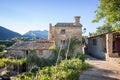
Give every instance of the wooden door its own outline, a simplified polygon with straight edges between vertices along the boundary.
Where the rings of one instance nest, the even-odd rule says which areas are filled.
[[[116,38],[116,47],[117,51],[120,51],[120,38]]]

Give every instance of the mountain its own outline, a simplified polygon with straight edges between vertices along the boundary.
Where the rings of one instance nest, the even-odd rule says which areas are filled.
[[[18,33],[5,28],[1,26],[0,27],[0,40],[5,40],[10,39],[16,37],[20,37],[22,35]]]
[[[24,34],[23,37],[38,38],[47,38],[48,36],[48,31],[46,30],[42,31],[38,30],[34,31],[30,31]]]

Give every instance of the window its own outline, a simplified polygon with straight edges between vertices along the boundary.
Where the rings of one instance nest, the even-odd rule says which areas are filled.
[[[116,48],[116,41],[113,41],[113,50],[117,49]]]
[[[61,47],[62,48],[66,48],[67,45],[65,40],[61,40],[60,48]]]
[[[65,40],[61,40],[61,44],[65,44]]]
[[[61,34],[65,34],[65,29],[62,29],[61,32]]]
[[[54,35],[52,35],[52,40],[54,37]]]
[[[94,46],[97,45],[97,40],[95,39],[93,39],[93,44]]]
[[[28,49],[26,52],[26,55],[28,55],[29,51],[28,53]]]

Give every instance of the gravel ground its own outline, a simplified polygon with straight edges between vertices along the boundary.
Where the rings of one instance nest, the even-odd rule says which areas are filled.
[[[105,61],[99,60],[95,58],[88,56],[89,58],[90,59],[86,61],[91,64],[93,67],[93,68],[87,70],[82,72],[80,75],[79,80],[120,80],[120,64],[115,63],[111,61],[109,62],[110,61]]]

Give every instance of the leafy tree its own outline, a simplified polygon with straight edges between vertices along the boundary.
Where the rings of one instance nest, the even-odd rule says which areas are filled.
[[[96,35],[107,33],[112,31],[112,27],[108,24],[104,24],[103,26],[99,26],[97,29],[96,33],[98,34]]]
[[[96,15],[96,18],[91,22],[97,22],[101,20],[102,18],[107,26],[108,25],[112,26],[113,30],[120,31],[120,0],[99,0],[100,4],[98,7],[98,10],[95,11]]]
[[[0,52],[4,51],[5,47],[5,45],[0,45]]]
[[[108,24],[104,24],[103,26],[99,26],[96,31],[95,33],[91,33],[91,36],[94,36],[106,33],[111,32],[112,32],[112,26]]]

